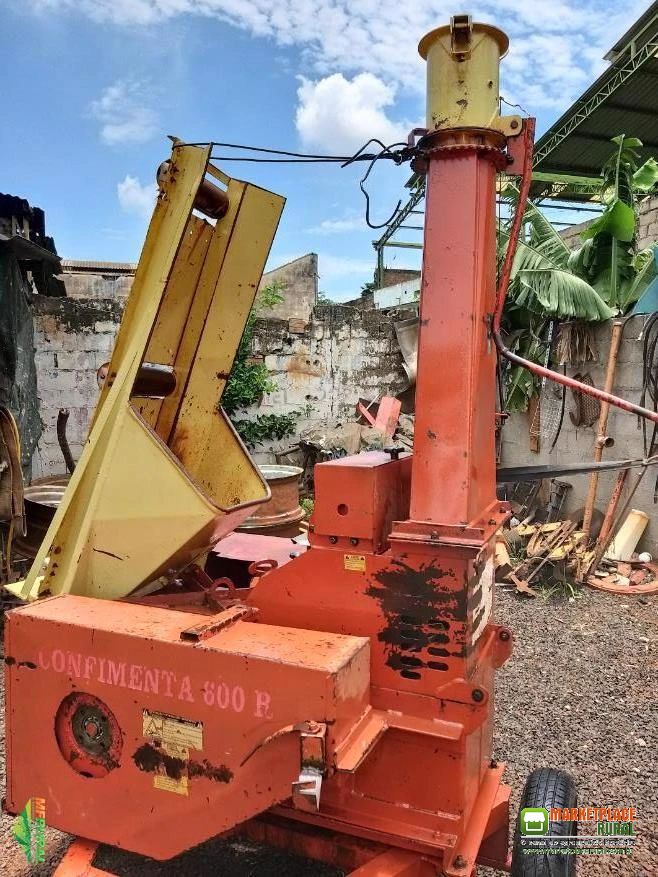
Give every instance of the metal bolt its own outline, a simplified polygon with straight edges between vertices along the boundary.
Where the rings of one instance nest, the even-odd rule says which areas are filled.
[[[512,120],[510,124],[510,127],[514,130],[519,127],[519,124],[517,120]]]
[[[359,539],[354,537],[353,536],[350,540],[351,545],[356,546],[359,544]]]
[[[438,539],[438,531],[434,530],[433,529],[430,533],[430,538],[433,539]]]
[[[454,860],[453,866],[458,869],[462,869],[466,867],[467,863],[463,856],[459,855]]]
[[[329,540],[331,544],[336,544],[338,541],[338,537],[336,536],[331,536],[330,535]]]
[[[474,702],[479,703],[483,701],[485,697],[484,692],[478,688],[474,688],[472,691],[472,698]]]
[[[510,639],[510,632],[507,630],[501,630],[499,634],[500,639],[503,641],[509,641]]]

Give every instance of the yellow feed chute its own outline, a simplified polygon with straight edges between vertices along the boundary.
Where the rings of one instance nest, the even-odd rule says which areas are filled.
[[[160,192],[90,433],[67,490],[26,580],[9,587],[21,599],[36,599],[39,595],[69,593],[112,599],[124,597],[142,585],[181,568],[248,517],[254,506],[269,499],[269,490],[219,405],[284,205],[284,198],[227,176],[209,164],[210,149],[176,144],[159,177]],[[197,214],[208,205],[208,192],[218,197],[222,207],[215,225]],[[210,175],[225,188],[206,179]]]

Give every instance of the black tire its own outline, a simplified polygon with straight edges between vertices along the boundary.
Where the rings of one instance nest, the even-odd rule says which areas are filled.
[[[577,794],[575,782],[569,773],[555,769],[541,768],[532,772],[528,778],[521,799],[519,814],[525,807],[544,807],[550,812],[550,808],[572,808],[577,806]],[[576,877],[576,857],[572,855],[547,855],[524,854],[521,847],[520,818],[517,818],[512,859],[511,877]],[[549,833],[554,836],[576,835],[577,831],[577,822],[551,821]]]

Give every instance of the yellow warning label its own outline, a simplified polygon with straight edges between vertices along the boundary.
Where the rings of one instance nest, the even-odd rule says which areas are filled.
[[[154,788],[186,796],[189,794],[188,786],[187,765],[190,749],[203,750],[203,723],[186,720],[182,718],[143,709],[143,735],[154,740],[156,747],[181,766],[175,777],[167,773],[165,763],[160,766],[154,776],[153,783]]]
[[[344,554],[344,567],[346,570],[359,571],[366,571],[366,558],[364,555],[348,554]]]
[[[188,776],[182,776],[178,779],[174,779],[168,776],[157,774],[154,778],[154,788],[183,795],[188,795]]]
[[[143,736],[160,740],[162,744],[172,744],[176,746],[199,750],[203,750],[203,723],[191,721],[161,713],[143,710]]]

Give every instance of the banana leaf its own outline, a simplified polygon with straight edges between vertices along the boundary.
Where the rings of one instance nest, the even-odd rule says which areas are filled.
[[[592,239],[602,233],[607,233],[619,241],[632,242],[635,235],[636,215],[633,207],[616,198],[597,219],[579,234],[583,240]]]
[[[633,175],[633,185],[636,191],[645,193],[650,191],[655,187],[658,182],[658,162],[653,158],[649,158]]]
[[[533,313],[556,318],[598,321],[611,318],[615,313],[603,300],[591,285],[556,262],[539,249],[519,240],[512,268],[509,296],[516,306],[526,308]],[[503,252],[509,240],[509,232],[499,229],[499,247]],[[549,245],[549,252],[553,251],[552,245]]]
[[[530,226],[530,238],[528,242],[532,247],[540,252],[557,266],[566,268],[570,253],[570,249],[556,229],[542,212],[532,202],[528,201],[524,214],[524,222]],[[512,205],[517,206],[520,191],[511,183],[507,183],[501,194]]]

